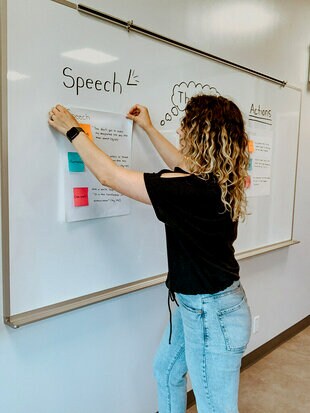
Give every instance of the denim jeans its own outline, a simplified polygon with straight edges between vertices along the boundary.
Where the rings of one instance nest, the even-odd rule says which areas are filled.
[[[169,346],[169,325],[166,329],[154,361],[154,374],[157,380],[159,413],[185,413],[187,392],[186,377],[187,371],[190,376],[197,405],[198,413],[238,413],[238,393],[240,373],[241,359],[249,340],[251,332],[251,315],[244,290],[239,280],[226,289],[214,294],[203,294],[193,295],[175,294],[179,305],[174,312],[172,320],[173,324],[171,344]]]

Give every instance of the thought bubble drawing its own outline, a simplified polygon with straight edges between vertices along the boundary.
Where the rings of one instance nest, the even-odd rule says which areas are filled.
[[[189,83],[183,82],[174,85],[172,92],[171,100],[173,105],[170,111],[171,113],[167,112],[163,120],[161,120],[160,125],[164,126],[166,122],[172,121],[173,116],[175,117],[179,115],[179,113],[184,111],[187,103],[189,99],[193,96],[201,93],[211,95],[219,96],[220,94],[216,88],[209,85],[208,84],[196,83],[193,81],[187,82]]]

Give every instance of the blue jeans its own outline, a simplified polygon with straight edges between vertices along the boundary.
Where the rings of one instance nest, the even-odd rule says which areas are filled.
[[[187,371],[190,376],[197,405],[198,413],[238,413],[238,393],[240,373],[241,359],[249,340],[251,332],[251,315],[246,296],[240,281],[235,281],[232,285],[224,290],[214,294],[203,294],[193,295],[175,294],[179,305],[173,315],[173,325],[171,345],[169,345],[169,325],[166,329],[154,361],[154,373],[157,381],[159,413],[185,413],[187,392],[186,381]]]

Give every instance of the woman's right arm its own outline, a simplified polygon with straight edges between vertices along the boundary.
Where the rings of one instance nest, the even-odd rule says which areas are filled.
[[[147,108],[137,104],[130,109],[127,117],[135,122],[146,132],[154,146],[164,161],[170,169],[174,169],[178,165],[182,164],[183,156],[176,147],[169,142],[152,124]]]

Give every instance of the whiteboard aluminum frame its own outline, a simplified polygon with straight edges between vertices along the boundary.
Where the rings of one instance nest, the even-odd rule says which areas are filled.
[[[1,153],[1,213],[2,225],[1,229],[2,233],[2,271],[3,277],[2,281],[3,285],[3,313],[5,321],[10,315],[10,254],[9,231],[9,206],[8,183],[8,122],[7,99],[7,0],[1,0],[0,3],[0,86],[1,95],[0,100],[0,131],[1,145],[0,149]]]
[[[6,316],[4,320],[5,324],[15,329],[28,324],[45,319],[97,303],[123,295],[161,284],[165,281],[167,274],[162,274],[156,276],[133,282],[109,289],[86,295],[29,311],[14,315]],[[299,241],[291,240],[248,251],[236,255],[236,259],[240,260],[252,257],[261,254],[276,250],[299,243]]]
[[[1,55],[0,76],[1,96],[0,105],[1,171],[1,207],[2,229],[2,260],[3,282],[3,311],[4,323],[13,328],[17,328],[38,321],[42,320],[109,299],[161,284],[165,281],[167,274],[162,274],[108,289],[78,297],[18,314],[11,314],[10,283],[10,254],[9,201],[8,178],[8,111],[7,88],[7,0],[0,0],[0,35]],[[297,168],[299,145],[299,129],[298,131],[297,154],[295,173],[294,195],[292,221],[291,239],[283,242],[273,244],[236,254],[236,259],[241,260],[299,243],[293,239],[296,190]],[[75,4],[66,0],[50,0],[65,6],[77,9]],[[277,81],[277,83],[290,88],[300,91],[302,90],[291,85],[284,85],[282,81]],[[262,77],[257,71],[257,76]],[[253,70],[251,74],[256,74]]]

